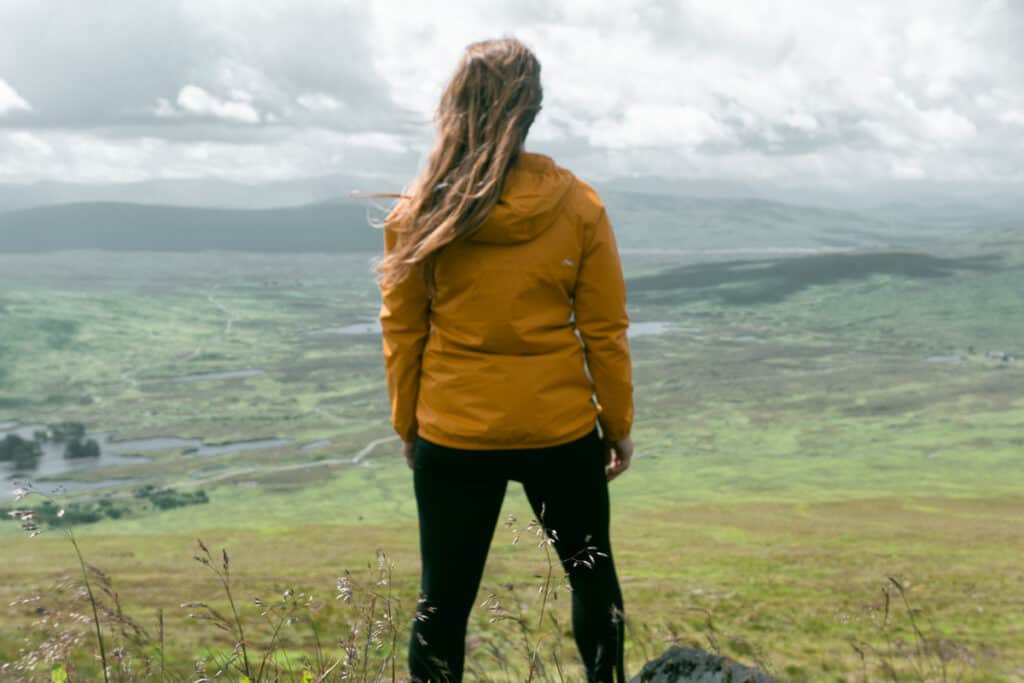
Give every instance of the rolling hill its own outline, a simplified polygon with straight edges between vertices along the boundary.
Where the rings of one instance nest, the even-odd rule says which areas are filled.
[[[39,252],[73,249],[89,249],[139,251],[191,251],[214,250],[272,252],[310,252],[377,251],[382,243],[382,234],[368,224],[366,206],[337,202],[325,202],[300,206],[252,210],[169,206],[112,202],[90,202],[62,204],[0,213],[0,252]]]
[[[1018,231],[1024,220],[1016,221],[1011,214],[947,210],[901,206],[863,212],[807,206],[754,198],[698,198],[681,195],[633,192],[612,189],[601,191],[622,249],[700,252],[720,250],[789,250],[914,248],[967,239],[984,241]],[[210,207],[99,201],[65,203],[0,212],[0,252],[39,252],[73,249],[180,251],[324,252],[379,251],[383,239],[369,224],[368,217],[383,218],[383,208],[347,198],[299,205],[264,208]]]

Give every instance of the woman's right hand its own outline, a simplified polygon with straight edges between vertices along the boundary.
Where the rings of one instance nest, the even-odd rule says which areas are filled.
[[[606,460],[606,475],[608,481],[612,481],[630,466],[634,448],[631,436],[617,441],[605,440]]]

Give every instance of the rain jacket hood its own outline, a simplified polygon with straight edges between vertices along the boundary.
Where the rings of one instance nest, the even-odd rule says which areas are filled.
[[[550,157],[537,154],[523,153],[511,167],[505,179],[501,195],[490,216],[469,239],[475,242],[490,244],[513,244],[530,240],[549,228],[558,216],[558,210],[575,180],[572,173],[556,165]]]

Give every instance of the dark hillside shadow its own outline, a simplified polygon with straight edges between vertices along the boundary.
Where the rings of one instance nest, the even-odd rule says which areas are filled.
[[[630,293],[684,290],[711,290],[691,293],[688,299],[715,298],[726,304],[739,305],[779,302],[811,286],[832,284],[844,281],[864,280],[874,275],[891,275],[912,278],[946,278],[960,271],[998,271],[1002,258],[996,254],[956,258],[944,258],[916,253],[892,252],[855,254],[826,254],[782,259],[734,261],[698,264],[671,269],[657,274],[629,279],[627,285]]]

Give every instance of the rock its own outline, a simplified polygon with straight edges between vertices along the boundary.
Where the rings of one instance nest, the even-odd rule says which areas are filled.
[[[646,663],[638,675],[632,678],[630,683],[775,683],[775,681],[759,670],[739,664],[727,658],[720,657],[694,648],[675,646],[668,650],[660,657]]]

